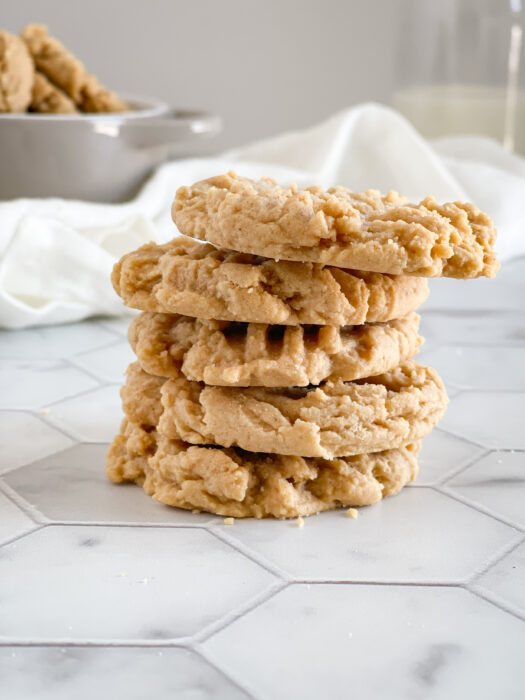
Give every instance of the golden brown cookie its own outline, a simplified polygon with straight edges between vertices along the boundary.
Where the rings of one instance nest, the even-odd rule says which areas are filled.
[[[49,80],[60,88],[72,99],[79,109],[85,112],[121,112],[129,109],[128,105],[115,94],[104,88],[94,76],[87,72],[82,62],[69,52],[62,43],[55,38],[50,37],[45,26],[38,24],[28,24],[21,33],[21,37],[25,42],[32,56],[37,69],[46,76]]]
[[[156,427],[162,413],[161,396],[161,389],[166,379],[148,374],[141,369],[139,363],[137,362],[129,365],[126,371],[127,381],[121,388],[120,393],[124,413],[132,422],[144,425]]]
[[[25,112],[30,104],[34,78],[34,65],[26,46],[20,38],[6,31],[0,31],[0,112]]]
[[[324,326],[282,326],[221,321],[205,321],[183,316],[143,312],[132,321],[128,335],[130,343],[143,369],[150,374],[165,377],[178,377],[181,372],[189,379],[219,386],[264,386],[268,387],[316,385],[327,379],[349,381],[379,374],[393,369],[416,354],[422,341],[418,334],[419,316],[414,312],[402,318],[384,323],[342,327]]]
[[[189,381],[181,375],[176,379],[152,378],[135,363],[129,366],[126,386],[122,390],[123,405],[128,418],[134,422],[157,426],[158,431],[166,437],[194,444],[211,444],[226,447],[234,446],[253,452],[263,452],[329,459],[399,447],[418,440],[428,434],[444,413],[448,401],[444,385],[435,370],[410,361],[391,372],[355,382],[328,382],[316,388],[239,388],[208,386]],[[154,393],[160,392],[160,402]]]
[[[59,88],[52,83],[40,72],[36,70],[31,102],[29,106],[30,111],[34,112],[52,114],[69,114],[78,112],[74,102]]]
[[[375,503],[385,497],[396,493],[416,476],[419,443],[372,454],[365,454],[330,461],[322,459],[305,459],[301,457],[249,453],[242,450],[194,446],[160,436],[153,430],[124,420],[119,435],[114,439],[107,456],[107,477],[115,482],[133,481],[141,485],[148,494],[161,503],[186,509],[197,509],[232,517],[266,517],[289,518],[308,515],[342,506],[363,506]]]
[[[142,486],[145,478],[148,459],[155,454],[157,447],[158,434],[154,426],[132,422],[129,418],[124,418],[121,423],[120,433],[114,439],[108,451],[106,459],[106,473],[108,478],[115,483],[132,482]]]
[[[180,314],[199,318],[286,325],[311,324],[340,326],[387,321],[404,316],[421,305],[428,295],[428,284],[424,278],[347,271],[309,263],[287,262],[219,250],[208,244],[201,244],[186,238],[177,238],[164,245],[147,244],[123,257],[113,268],[112,284],[127,306],[145,311]]]
[[[355,193],[342,186],[324,190],[317,185],[300,191],[295,185],[285,189],[269,178],[253,181],[230,172],[177,190],[172,211],[175,224],[183,234],[210,242],[219,247],[285,260],[308,261],[341,267],[385,273],[434,277],[444,276],[457,278],[494,277],[499,267],[494,248],[496,231],[491,219],[472,204],[458,202],[439,205],[431,196],[416,205],[394,191],[384,196],[376,190]]]

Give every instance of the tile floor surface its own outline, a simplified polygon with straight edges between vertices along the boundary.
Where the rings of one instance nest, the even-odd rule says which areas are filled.
[[[222,518],[173,510],[150,501],[137,487],[112,485],[104,477],[104,453],[121,420],[118,387],[131,353],[124,339],[128,320],[94,320],[62,327],[0,333],[0,697],[6,700],[187,698],[338,699],[355,695],[364,699],[523,699],[525,690],[525,265],[525,258],[505,266],[496,280],[471,282],[433,281],[431,297],[423,309],[422,333],[428,338],[419,358],[440,370],[453,399],[444,421],[424,443],[419,479],[398,496],[360,512],[356,521],[337,511],[309,518],[302,529],[287,521],[238,521],[226,526]]]

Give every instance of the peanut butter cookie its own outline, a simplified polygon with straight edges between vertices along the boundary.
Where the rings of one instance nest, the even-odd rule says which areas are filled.
[[[123,257],[114,267],[112,277],[113,287],[128,306],[145,311],[181,314],[197,318],[285,325],[312,324],[340,326],[387,321],[404,316],[421,305],[428,295],[428,282],[423,278],[348,271],[311,263],[279,262],[265,258],[222,250],[184,238],[178,238],[164,245],[147,244]]]
[[[38,24],[28,24],[20,34],[33,58],[36,68],[70,97],[82,112],[121,112],[129,109],[127,104],[116,95],[103,87],[96,78],[87,71],[82,62],[69,52],[61,42],[49,35],[45,26]]]
[[[114,439],[107,456],[107,477],[114,482],[133,481],[142,486],[146,492],[161,503],[186,509],[197,509],[232,517],[265,517],[290,518],[309,515],[341,506],[367,506],[396,493],[417,475],[418,443],[396,449],[333,460],[316,459],[268,454],[255,454],[236,449],[194,446],[160,436],[154,429],[132,423],[126,419],[122,422],[121,433]]]
[[[342,186],[324,190],[317,185],[300,191],[295,185],[285,189],[269,178],[253,181],[230,172],[177,190],[172,212],[176,225],[183,234],[207,241],[224,248],[285,260],[308,261],[341,267],[385,273],[434,277],[473,278],[481,276],[494,277],[499,267],[494,248],[496,231],[491,219],[472,204],[457,202],[440,205],[431,196],[415,205],[394,191],[385,196],[376,190],[355,193]]]
[[[338,379],[349,381],[379,374],[393,369],[416,354],[423,339],[418,335],[419,316],[413,312],[403,318],[383,323],[341,327],[325,326],[286,326],[220,321],[205,321],[183,316],[143,312],[131,322],[128,337],[142,367],[146,372],[163,377],[178,377],[181,371],[188,379],[221,386],[305,386]]]
[[[25,112],[30,104],[34,79],[34,65],[27,48],[20,38],[6,31],[0,31],[0,112],[11,112],[18,113]]]
[[[153,390],[152,379],[136,362],[128,369],[127,383],[122,391],[124,409],[129,420],[156,425],[159,432],[166,437],[194,444],[234,446],[253,452],[263,452],[329,459],[399,447],[418,440],[428,434],[444,413],[448,401],[444,385],[435,370],[410,361],[391,372],[355,382],[330,381],[318,387],[298,388],[239,388],[208,386],[189,381],[181,375],[176,379],[165,380],[154,378],[157,382]],[[147,405],[152,407],[145,422],[144,415]],[[160,400],[154,396],[160,386]]]
[[[34,112],[52,114],[69,114],[78,112],[74,102],[59,88],[52,83],[40,72],[36,70],[31,102],[29,106],[30,111]]]

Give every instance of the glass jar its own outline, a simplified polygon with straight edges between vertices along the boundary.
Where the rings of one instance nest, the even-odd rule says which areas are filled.
[[[393,97],[393,106],[406,116],[426,138],[463,134],[485,135],[499,140],[506,148],[525,155],[525,79],[524,12],[522,0],[407,0],[401,0],[402,11],[398,59],[398,75]]]

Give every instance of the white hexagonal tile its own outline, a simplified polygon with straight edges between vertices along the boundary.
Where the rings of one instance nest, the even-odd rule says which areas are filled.
[[[24,513],[8,498],[4,494],[0,492],[0,544],[25,533],[30,531],[36,527],[35,523]]]
[[[277,700],[292,698],[346,700],[349,696],[376,699],[404,698],[445,700],[505,698],[519,700],[525,683],[523,652],[525,641],[525,626],[517,619],[462,589],[439,587],[399,587],[320,584],[316,585],[298,584],[289,587],[213,636],[203,644],[208,656],[231,676],[257,692],[259,697]],[[255,629],[257,654],[250,642]]]
[[[475,587],[493,596],[504,604],[509,604],[523,615],[525,615],[525,542],[507,555],[478,579]]]
[[[0,411],[0,474],[24,465],[36,460],[64,449],[72,445],[74,442],[36,416],[20,411]]]
[[[470,311],[451,309],[442,312],[425,309],[421,315],[420,332],[426,339],[426,348],[444,344],[470,345],[475,346],[494,343],[517,344],[523,345],[525,341],[525,314],[516,311],[492,310]]]
[[[463,393],[451,400],[450,404],[440,425],[445,430],[491,449],[525,449],[525,433],[524,426],[525,404],[525,392],[480,392],[476,391]]]
[[[54,405],[51,410],[46,416],[46,420],[68,432],[80,441],[91,442],[110,442],[118,431],[120,423],[123,417],[118,386],[113,385],[101,388],[61,402]]]
[[[422,356],[422,363],[436,367],[447,386],[452,386],[462,389],[479,389],[508,391],[525,390],[525,372],[523,368],[525,349],[521,347],[509,347],[453,346],[449,345],[436,348],[427,347]]]
[[[135,361],[136,358],[128,342],[123,340],[122,342],[81,355],[75,358],[75,364],[86,369],[104,381],[122,384],[124,381],[124,373],[130,363]]]
[[[162,505],[146,495],[142,489],[132,484],[113,484],[105,477],[105,459],[108,444],[82,444],[14,471],[5,478],[6,483],[52,522],[73,522],[174,524],[195,526],[209,522],[213,516],[202,514],[198,515],[190,512]]]
[[[194,652],[183,648],[153,648],[69,647],[65,648],[49,647],[12,647],[0,647],[0,694],[7,700],[27,700],[31,698],[41,700],[92,700],[96,697],[132,700],[143,700],[148,697],[200,700],[223,700],[227,699],[238,700],[249,697],[225,676],[206,662]]]
[[[423,441],[419,459],[420,470],[417,478],[413,485],[428,485],[440,483],[449,475],[480,456],[484,452],[483,448],[442,431],[438,428],[432,431]]]
[[[255,520],[237,521],[227,534],[299,579],[325,580],[412,582],[439,581],[459,582],[465,580],[506,545],[517,540],[516,530],[428,488],[413,488],[368,508],[360,508],[357,520],[345,517],[344,509],[304,519],[304,528],[298,528],[294,521],[269,521],[262,524]]]
[[[49,526],[0,549],[0,579],[2,583],[2,595],[0,599],[0,638],[7,641],[46,640],[172,639],[191,635],[259,593],[275,581],[272,575],[201,528],[190,528]]]
[[[459,494],[470,502],[480,505],[489,511],[508,520],[519,527],[525,528],[525,452],[492,452],[446,483],[446,489]]]
[[[85,322],[48,327],[42,327],[18,331],[0,331],[0,358],[13,359],[29,359],[36,360],[65,358],[109,344],[115,340],[115,336],[95,322],[83,321]]]
[[[97,382],[82,372],[60,361],[52,360],[33,361],[13,360],[2,360],[0,367],[0,408],[13,409],[35,409],[40,408],[66,397],[73,396],[98,386]]]

